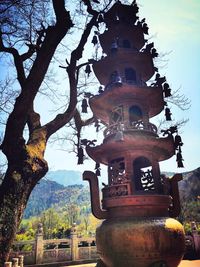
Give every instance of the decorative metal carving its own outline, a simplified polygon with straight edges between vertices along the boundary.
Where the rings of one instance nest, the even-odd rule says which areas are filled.
[[[149,169],[146,171],[142,171],[141,169],[141,180],[142,186],[144,191],[154,190],[155,189],[154,184],[154,180],[152,172],[153,171]]]
[[[126,182],[127,182],[126,174],[125,171],[125,167],[124,158],[120,158],[115,160],[114,160],[109,164],[108,171],[110,183],[110,185],[120,184]]]
[[[103,190],[103,197],[106,198],[112,197],[123,196],[127,195],[131,192],[129,192],[129,188],[128,186],[129,184],[128,183],[124,184],[126,183],[123,184],[115,185],[107,187],[106,186]]]
[[[123,106],[121,105],[117,107],[112,111],[112,112],[110,116],[110,124],[114,124],[113,123],[115,124],[121,122],[123,122]]]

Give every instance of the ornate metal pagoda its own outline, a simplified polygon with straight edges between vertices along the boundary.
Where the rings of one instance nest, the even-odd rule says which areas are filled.
[[[137,4],[123,5],[118,0],[104,16],[104,21],[107,27],[104,33],[99,36],[99,41],[106,56],[93,64],[93,69],[102,87],[98,94],[90,98],[90,106],[96,118],[106,125],[103,143],[97,146],[86,146],[87,154],[96,162],[108,165],[108,184],[104,184],[102,191],[102,202],[100,204],[98,180],[96,173],[84,171],[83,179],[90,182],[92,209],[94,216],[100,219],[105,219],[96,232],[97,248],[101,261],[98,266],[117,267],[134,267],[161,266],[174,267],[178,265],[183,256],[185,243],[183,227],[179,222],[172,218],[178,215],[180,210],[178,190],[178,182],[181,178],[180,173],[170,179],[160,174],[159,162],[168,159],[176,154],[178,159],[179,167],[182,165],[180,148],[182,144],[179,136],[173,137],[176,130],[172,127],[164,133],[162,137],[158,136],[156,126],[149,120],[165,109],[166,120],[171,120],[171,113],[164,98],[171,95],[169,87],[164,77],[160,77],[158,71],[153,62],[153,58],[157,56],[157,52],[152,43],[148,43],[143,37],[148,34],[148,27],[144,19],[140,21],[137,15],[138,11]],[[155,75],[155,83],[148,86],[147,83]]]

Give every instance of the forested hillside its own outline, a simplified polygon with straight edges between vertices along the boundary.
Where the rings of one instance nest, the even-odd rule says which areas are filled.
[[[32,193],[29,200],[25,213],[24,218],[30,218],[28,217],[39,215],[43,211],[51,207],[61,207],[72,203],[79,206],[84,205],[90,206],[90,202],[89,187],[81,184],[77,184],[65,186],[53,181],[43,178],[40,182],[35,188]],[[185,202],[197,201],[198,196],[200,196],[200,168],[195,170],[184,174],[183,179],[179,184],[181,200],[185,206]],[[67,174],[67,171],[58,171],[54,172],[55,177],[50,179],[54,180],[58,177],[60,182],[62,177]],[[68,173],[71,175],[70,184],[73,177],[79,177],[79,173],[73,172],[75,173]],[[168,175],[173,175],[173,173],[165,173]],[[78,180],[74,178],[74,182],[75,184]],[[52,172],[49,176],[52,177]],[[66,182],[68,179],[66,176]]]
[[[85,205],[89,205],[90,201],[89,188],[82,185],[75,185],[65,186],[61,185],[56,182],[45,179],[42,179],[38,185],[34,189],[30,197],[25,211],[24,218],[28,218],[32,216],[38,216],[41,212],[53,207],[57,209],[70,204],[75,204],[79,206]]]
[[[44,230],[44,238],[60,238],[66,236],[72,224],[76,222],[80,233],[83,235],[89,235],[94,234],[96,227],[100,222],[91,215],[91,211],[89,187],[85,185],[79,184],[65,186],[53,181],[43,178],[33,191],[31,195],[25,212],[24,219],[21,224],[19,231],[18,238],[20,240],[33,239],[39,222],[42,222]],[[184,224],[186,231],[190,230],[190,222],[193,221],[200,222],[200,168],[184,174],[183,179],[179,184],[182,209],[181,213],[178,219]],[[166,175],[173,176],[173,173],[166,173]]]

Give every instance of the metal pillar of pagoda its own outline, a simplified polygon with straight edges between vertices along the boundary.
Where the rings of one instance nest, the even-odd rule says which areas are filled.
[[[103,17],[107,27],[104,33],[99,36],[99,41],[106,56],[100,60],[93,63],[93,70],[103,88],[99,94],[90,98],[90,106],[96,118],[103,122],[106,126],[103,143],[97,146],[87,146],[86,149],[88,154],[94,161],[108,166],[108,183],[102,188],[102,204],[100,204],[98,178],[93,172],[85,171],[83,175],[83,180],[88,180],[90,184],[92,208],[94,216],[105,221],[96,230],[97,249],[103,266],[110,267],[143,267],[158,266],[173,267],[178,266],[183,256],[185,247],[184,231],[182,225],[173,218],[178,215],[180,210],[178,190],[178,182],[181,178],[181,174],[177,174],[171,179],[160,174],[159,162],[170,158],[177,153],[177,146],[182,144],[175,144],[174,138],[171,132],[161,137],[157,134],[157,127],[149,120],[165,109],[167,121],[171,114],[166,106],[165,97],[171,96],[169,86],[162,84],[166,81],[158,74],[152,59],[157,55],[153,43],[148,43],[144,37],[149,31],[144,19],[140,21],[137,16],[138,10],[137,4],[125,5],[117,1],[113,6]],[[149,87],[146,82],[156,73],[156,81]]]

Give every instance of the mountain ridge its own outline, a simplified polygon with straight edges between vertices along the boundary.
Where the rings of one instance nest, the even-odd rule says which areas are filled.
[[[59,173],[60,175],[58,181],[63,182],[62,178],[71,175],[71,178],[68,184],[65,180],[65,185],[55,181],[58,177],[55,175],[57,171],[52,172],[50,176],[46,175],[38,184],[34,189],[31,194],[25,211],[24,218],[28,218],[32,216],[37,216],[45,210],[54,206],[60,206],[67,205],[71,203],[78,205],[83,205],[90,206],[90,197],[89,186],[82,180],[81,176],[82,176],[81,172],[72,171],[60,170]],[[200,167],[194,170],[183,174],[183,180],[179,182],[179,189],[181,196],[189,199],[194,198],[200,196]],[[50,180],[46,177],[51,177],[52,180]],[[171,176],[175,173],[170,172]],[[165,173],[167,176],[170,173]],[[75,178],[72,176],[75,175]]]

